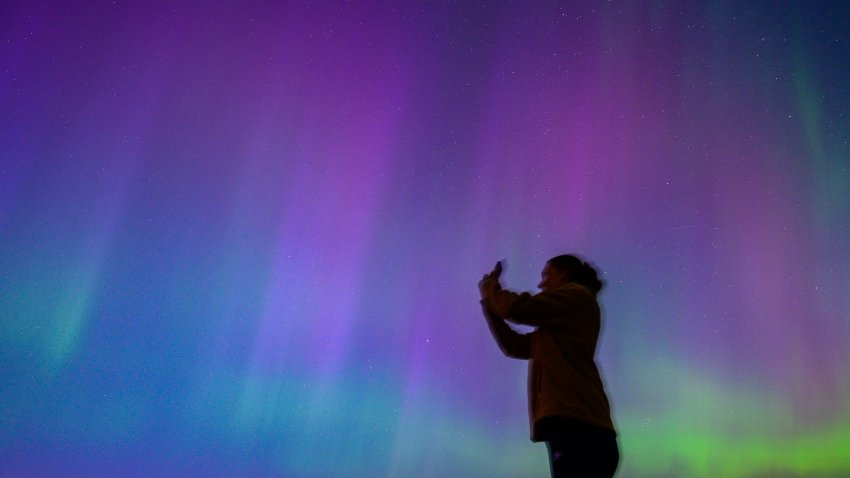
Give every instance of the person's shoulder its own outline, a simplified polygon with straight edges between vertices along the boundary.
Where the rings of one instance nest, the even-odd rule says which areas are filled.
[[[558,287],[552,290],[553,293],[559,296],[573,300],[592,302],[596,303],[596,297],[594,293],[590,291],[590,289],[583,285],[575,282],[569,282]]]
[[[590,289],[583,285],[577,282],[569,282],[554,289],[560,291],[573,294],[581,294],[593,296],[593,294]]]

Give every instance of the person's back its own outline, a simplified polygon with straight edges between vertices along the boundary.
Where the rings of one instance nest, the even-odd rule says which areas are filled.
[[[538,384],[535,388],[538,393],[529,397],[531,401],[533,440],[540,435],[535,424],[539,419],[550,416],[560,416],[574,418],[598,426],[614,430],[610,415],[610,408],[594,358],[600,327],[600,311],[594,296],[581,285],[571,283],[560,287],[575,290],[570,292],[571,300],[584,296],[581,300],[588,302],[581,312],[565,318],[563,325],[538,327],[531,335],[532,341],[531,361],[529,365],[530,380]]]

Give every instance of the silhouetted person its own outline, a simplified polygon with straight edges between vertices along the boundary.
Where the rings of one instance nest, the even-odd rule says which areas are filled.
[[[619,463],[619,452],[608,400],[594,358],[600,327],[600,309],[595,297],[603,285],[592,267],[574,255],[562,255],[551,259],[543,267],[539,294],[517,293],[502,289],[499,282],[501,263],[483,277],[479,285],[483,310],[493,336],[504,353],[510,357],[529,360],[529,406],[532,442],[546,441],[552,477],[612,477]],[[516,332],[504,320],[536,327],[531,333],[523,334]]]

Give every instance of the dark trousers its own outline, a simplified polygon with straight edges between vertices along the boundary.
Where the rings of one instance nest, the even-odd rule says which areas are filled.
[[[615,432],[609,429],[588,424],[581,421],[557,417],[546,418],[546,442],[549,454],[551,474],[552,478],[576,477],[580,478],[613,477],[619,462],[619,451]]]

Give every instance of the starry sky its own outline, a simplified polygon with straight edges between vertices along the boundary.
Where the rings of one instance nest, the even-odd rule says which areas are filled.
[[[619,1],[579,2],[203,2],[4,2],[0,9],[0,318],[0,476],[497,477],[548,476],[545,446],[528,441],[525,363],[501,355],[479,311],[477,281],[499,258],[507,262],[503,282],[512,289],[533,291],[547,258],[572,251],[591,261],[603,276],[603,328],[597,355],[619,435],[622,477],[697,476],[847,476],[850,472],[850,150],[850,10],[843,2]]]

